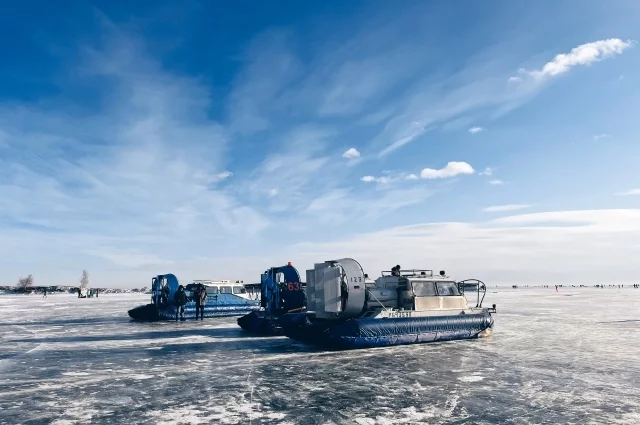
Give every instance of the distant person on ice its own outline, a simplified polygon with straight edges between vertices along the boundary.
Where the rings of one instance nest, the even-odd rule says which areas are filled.
[[[200,313],[201,320],[203,320],[203,316],[205,303],[207,296],[206,290],[202,284],[199,284],[196,290],[195,298],[196,306],[196,321],[198,318],[198,313]]]
[[[46,298],[47,296],[47,290],[48,289],[44,288],[43,298]]]
[[[180,320],[184,320],[184,306],[187,302],[187,298],[186,294],[182,285],[179,285],[178,290],[174,296],[174,301],[177,307],[176,312],[176,322],[178,319],[178,313],[180,316]]]

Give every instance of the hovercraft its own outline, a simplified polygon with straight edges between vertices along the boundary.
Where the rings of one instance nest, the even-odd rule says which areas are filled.
[[[238,325],[245,331],[261,335],[282,335],[282,330],[278,323],[278,319],[287,313],[302,312],[306,310],[306,299],[305,294],[298,271],[289,262],[286,266],[274,267],[267,270],[261,275],[260,294],[260,310],[251,312],[237,319]]]
[[[202,284],[206,290],[207,295],[202,316],[207,318],[229,316],[238,316],[246,314],[255,309],[259,308],[258,299],[252,299],[242,284],[238,282],[234,283],[228,280],[215,281],[207,280],[199,280],[187,285],[185,289],[188,301],[184,307],[184,319],[191,320],[196,318],[195,295],[197,285]],[[133,319],[144,321],[177,320],[177,307],[174,302],[174,296],[180,286],[177,278],[174,274],[157,275],[152,278],[152,292],[150,304],[139,306],[128,311],[129,316]]]
[[[278,321],[285,335],[294,340],[330,349],[356,349],[486,337],[492,333],[494,321],[491,314],[496,312],[495,303],[492,308],[481,307],[487,287],[480,280],[470,279],[457,283],[442,271],[435,275],[432,270],[402,270],[397,266],[374,281],[369,279],[358,262],[349,258],[315,264],[313,270],[307,270],[307,312],[282,316]],[[477,304],[470,308],[463,289],[473,287],[477,289]]]

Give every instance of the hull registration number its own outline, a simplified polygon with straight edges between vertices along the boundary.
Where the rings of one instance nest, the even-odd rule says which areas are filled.
[[[389,318],[402,318],[411,317],[411,311],[391,311],[393,312],[389,312]]]

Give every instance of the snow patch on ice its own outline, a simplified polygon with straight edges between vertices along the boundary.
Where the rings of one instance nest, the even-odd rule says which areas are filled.
[[[485,378],[482,376],[477,375],[473,375],[469,376],[462,376],[457,379],[463,382],[467,382],[469,383],[482,381]]]

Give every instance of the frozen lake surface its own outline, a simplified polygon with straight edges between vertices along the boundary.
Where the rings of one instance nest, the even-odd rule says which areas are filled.
[[[142,423],[173,424],[359,424],[640,424],[640,289],[597,289],[593,288],[526,289],[490,289],[484,304],[497,303],[495,334],[486,339],[342,352],[320,352],[283,338],[246,337],[236,325],[236,318],[210,319],[200,322],[135,323],[129,320],[126,310],[148,301],[149,295],[102,295],[96,299],[79,299],[73,295],[55,294],[44,299],[40,296],[0,295],[0,424]]]

